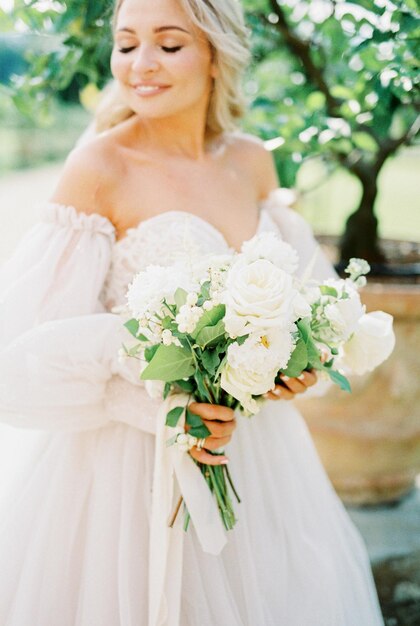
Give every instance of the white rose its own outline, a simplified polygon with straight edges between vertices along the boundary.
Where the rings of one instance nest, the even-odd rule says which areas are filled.
[[[257,413],[259,409],[258,403],[251,397],[254,395],[261,395],[274,388],[275,384],[274,380],[277,373],[277,370],[263,374],[259,374],[242,368],[240,369],[233,368],[228,363],[223,370],[221,376],[221,387],[240,402],[247,413],[253,414]]]
[[[395,337],[392,326],[393,322],[393,317],[385,312],[379,311],[375,311],[362,316],[359,321],[356,330],[351,338],[341,349],[337,365],[346,372],[361,375],[374,369],[389,357],[393,350],[395,343]]]
[[[262,259],[249,263],[242,258],[233,264],[228,274],[226,282],[226,288],[222,295],[222,301],[226,305],[225,326],[227,333],[233,338],[272,327],[289,328],[296,318],[294,311],[294,299],[297,292],[293,285],[293,278],[288,274],[274,265],[269,261]]]
[[[289,273],[294,273],[298,267],[299,259],[296,250],[289,244],[280,239],[274,232],[268,232],[255,236],[250,240],[243,243],[241,250],[243,255],[249,263],[259,259],[264,259],[268,260],[281,269]]]
[[[267,372],[276,371],[286,366],[289,360],[294,347],[293,338],[291,332],[278,329],[268,330],[264,335],[251,334],[240,346],[236,341],[229,346],[227,354],[227,363],[234,369],[239,370],[244,369],[255,373],[259,375],[266,375]]]
[[[333,330],[342,340],[346,341],[352,334],[355,330],[359,320],[363,315],[365,311],[365,307],[361,303],[360,298],[357,292],[353,291],[349,297],[344,299],[340,299],[331,304],[327,304],[324,310],[325,316],[329,321]]]

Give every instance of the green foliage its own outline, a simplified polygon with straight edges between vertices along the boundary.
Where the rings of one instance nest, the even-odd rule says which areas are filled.
[[[417,50],[420,32],[417,0],[365,0],[312,2],[308,0],[243,0],[250,29],[254,61],[248,70],[245,87],[252,107],[243,123],[245,129],[267,140],[278,139],[274,155],[283,186],[295,186],[298,171],[305,160],[318,155],[326,163],[328,172],[342,166],[359,179],[364,189],[371,185],[368,195],[371,201],[362,210],[373,212],[376,192],[373,187],[383,163],[403,145],[415,141],[419,99],[419,64]],[[41,123],[51,123],[51,103],[58,95],[72,97],[88,84],[101,88],[110,77],[109,62],[112,40],[110,24],[112,0],[56,0],[47,6],[34,0],[15,0],[12,13],[0,12],[0,25],[5,36],[13,34],[17,24],[24,47],[25,72],[18,65],[7,83],[8,94],[21,112]]]
[[[192,353],[188,348],[180,347],[173,345],[166,346],[160,345],[157,348],[148,365],[141,375],[141,380],[161,380],[165,382],[169,382],[188,377],[194,373],[194,363]]]

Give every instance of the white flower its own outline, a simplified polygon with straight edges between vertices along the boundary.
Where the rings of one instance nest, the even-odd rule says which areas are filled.
[[[260,375],[264,375],[268,372],[277,371],[282,368],[286,367],[294,347],[293,337],[291,332],[279,329],[267,330],[264,335],[252,334],[240,346],[236,341],[229,346],[227,353],[227,363],[236,370],[245,369]]]
[[[298,266],[299,260],[296,250],[289,244],[280,239],[274,232],[267,232],[255,236],[250,240],[243,243],[241,250],[248,263],[261,259],[265,259],[270,261],[279,268],[289,273],[294,273]]]
[[[226,283],[226,289],[222,295],[222,300],[226,306],[225,327],[228,334],[233,338],[272,327],[289,328],[296,318],[294,311],[294,299],[297,292],[293,284],[293,277],[269,261],[262,259],[249,263],[243,258],[233,264],[229,271]]]
[[[393,317],[385,312],[379,311],[375,311],[364,315],[359,319],[356,330],[348,342],[342,347],[337,364],[340,367],[346,372],[361,375],[374,369],[389,357],[393,350],[395,343],[395,337],[392,326],[393,322]]]
[[[183,432],[178,434],[176,440],[176,444],[180,450],[186,452],[188,451],[197,444],[197,438],[185,432]]]
[[[228,393],[239,401],[247,413],[254,414],[258,412],[259,408],[258,404],[252,397],[252,395],[261,395],[274,388],[275,384],[274,380],[278,370],[259,374],[243,368],[237,369],[227,364],[223,370],[221,376],[221,387]]]
[[[173,266],[165,267],[154,265],[149,265],[146,270],[136,275],[134,279],[128,288],[127,297],[128,306],[133,316],[137,319],[147,318],[147,314],[162,313],[162,302],[165,298],[169,304],[174,304],[174,294],[179,286],[187,291],[194,291],[194,286],[191,277],[185,266],[178,264]]]
[[[163,329],[161,337],[163,345],[168,346],[173,344],[179,346],[181,346],[179,339],[175,337],[169,329]]]
[[[296,293],[293,304],[294,312],[296,318],[303,318],[307,317],[311,315],[311,307],[309,303],[305,297],[301,293]]]
[[[371,268],[369,264],[366,260],[357,258],[351,258],[348,265],[344,271],[350,275],[350,279],[356,282],[356,280],[364,275],[369,273]]]
[[[196,327],[199,320],[203,313],[203,308],[195,306],[190,306],[187,304],[180,306],[179,312],[175,318],[178,325],[178,330],[183,333],[192,333]]]
[[[309,287],[305,287],[302,293],[303,296],[310,306],[314,304],[320,299],[321,295],[321,294],[320,290],[318,286],[307,286]]]
[[[187,294],[186,303],[187,305],[191,306],[195,306],[197,302],[198,298],[198,294],[195,292],[191,292]]]
[[[159,380],[146,380],[144,382],[146,391],[151,398],[156,399],[162,399],[164,390],[165,383]]]
[[[332,330],[339,336],[341,340],[346,341],[355,330],[359,320],[364,313],[365,309],[360,300],[359,294],[354,290],[350,297],[336,300],[334,303],[326,305],[324,310],[325,316],[330,322]]]

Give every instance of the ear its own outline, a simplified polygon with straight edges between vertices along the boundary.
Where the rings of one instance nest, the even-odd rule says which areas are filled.
[[[216,78],[219,76],[219,69],[215,63],[213,62],[211,65],[210,70],[210,74],[211,78],[215,79]]]

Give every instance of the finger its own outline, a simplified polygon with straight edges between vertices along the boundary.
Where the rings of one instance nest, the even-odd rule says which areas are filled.
[[[306,388],[304,384],[301,381],[296,378],[292,378],[285,375],[280,375],[280,379],[283,384],[290,390],[295,394],[304,392]]]
[[[276,385],[272,391],[267,392],[266,397],[271,400],[292,400],[296,395],[288,388],[281,385]]]
[[[188,452],[194,459],[203,464],[212,465],[222,465],[228,463],[228,458],[223,455],[219,455],[215,456],[203,449],[199,450],[195,447]]]
[[[229,422],[220,422],[212,420],[203,420],[203,422],[209,430],[213,436],[217,438],[229,436],[233,433],[237,425],[236,421],[235,419]]]
[[[215,451],[225,446],[230,442],[231,438],[231,437],[227,436],[229,437],[223,437],[219,438],[209,437],[205,439],[204,445],[202,449],[207,450]]]
[[[298,378],[306,387],[310,387],[314,385],[317,381],[317,376],[316,371],[312,370],[310,371],[304,371]]]
[[[198,415],[204,419],[211,420],[217,420],[227,422],[234,420],[234,411],[230,408],[219,405],[204,403],[192,402],[188,407],[191,412]]]

